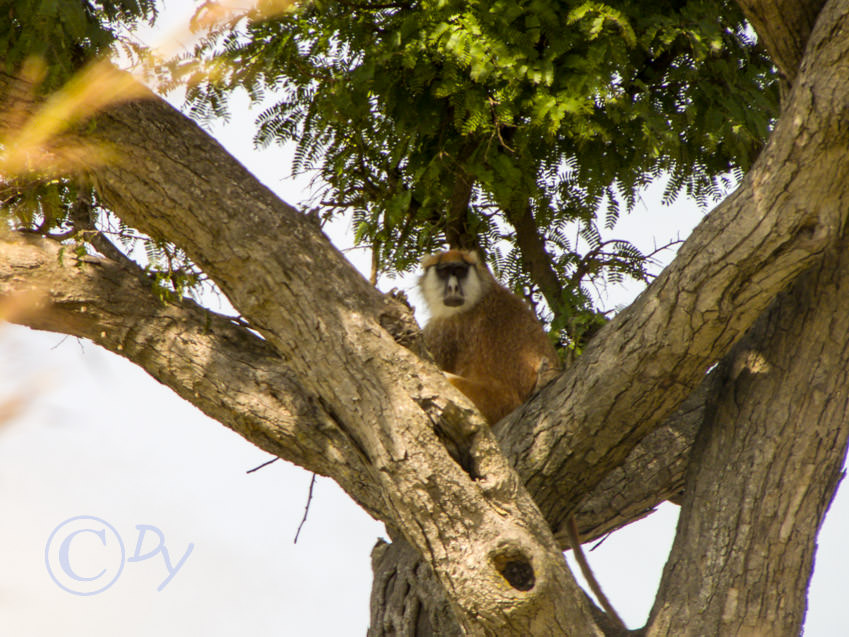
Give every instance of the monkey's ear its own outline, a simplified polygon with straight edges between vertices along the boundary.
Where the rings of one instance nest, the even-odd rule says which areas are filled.
[[[420,260],[420,267],[424,270],[431,266],[437,264],[438,260],[441,253],[437,253],[422,257]]]
[[[473,250],[464,250],[461,252],[463,260],[472,265],[478,265],[479,261],[479,257],[477,251]]]

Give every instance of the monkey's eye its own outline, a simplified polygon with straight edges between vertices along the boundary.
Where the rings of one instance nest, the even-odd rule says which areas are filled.
[[[460,262],[450,262],[448,263],[440,263],[435,265],[437,274],[440,279],[447,279],[452,276],[462,279],[468,274],[469,264]]]

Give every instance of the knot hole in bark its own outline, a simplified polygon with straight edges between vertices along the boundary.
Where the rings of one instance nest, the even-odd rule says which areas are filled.
[[[505,548],[496,553],[492,556],[492,560],[496,569],[514,589],[521,591],[528,591],[532,589],[535,583],[535,573],[530,561],[522,552],[514,548]]]

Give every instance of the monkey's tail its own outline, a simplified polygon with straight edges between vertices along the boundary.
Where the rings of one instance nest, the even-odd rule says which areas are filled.
[[[602,590],[589,565],[586,559],[582,549],[580,538],[574,516],[570,516],[567,523],[567,529],[574,556],[586,581],[598,601],[611,620],[623,631],[628,630],[624,623]]]

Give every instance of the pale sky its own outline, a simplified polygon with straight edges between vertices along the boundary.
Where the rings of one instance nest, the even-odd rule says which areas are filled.
[[[292,541],[304,511],[310,474],[281,460],[252,474],[245,473],[270,457],[203,414],[128,362],[82,340],[0,324],[0,399],[23,394],[29,403],[15,421],[0,427],[0,574],[0,637],[107,637],[275,635],[312,636],[364,635],[368,624],[368,602],[371,582],[370,549],[385,530],[354,504],[330,479],[318,478],[307,521],[296,546]],[[650,517],[614,534],[587,557],[615,607],[632,628],[644,624],[674,532],[678,508],[668,503]],[[849,615],[842,587],[848,560],[844,545],[849,533],[849,496],[845,487],[838,494],[820,534],[816,570],[811,587],[806,636],[845,636]],[[230,124],[217,126],[212,134],[260,179],[292,205],[304,198],[305,183],[288,179],[288,152],[275,148],[256,152],[252,147],[253,118],[244,99],[236,99]],[[692,202],[682,201],[671,209],[660,206],[658,189],[652,189],[633,215],[624,218],[615,231],[648,250],[679,233],[684,237],[702,215]],[[125,547],[123,561],[114,535],[78,534],[71,544],[74,570],[81,578],[123,565],[111,587],[86,597],[66,592],[48,573],[48,560],[56,571],[62,538],[70,536],[65,521],[78,516],[92,516],[111,525]],[[157,590],[169,575],[162,552],[140,561],[126,559],[156,550],[156,531],[161,533],[173,568],[192,545],[185,561],[162,590]],[[330,230],[331,238],[342,248],[350,247],[350,228],[342,222]],[[630,301],[636,291],[609,290],[608,308]],[[366,273],[369,258],[357,250],[345,252]],[[417,303],[412,280],[386,282],[388,287],[403,287]],[[139,525],[148,525],[138,548]]]

